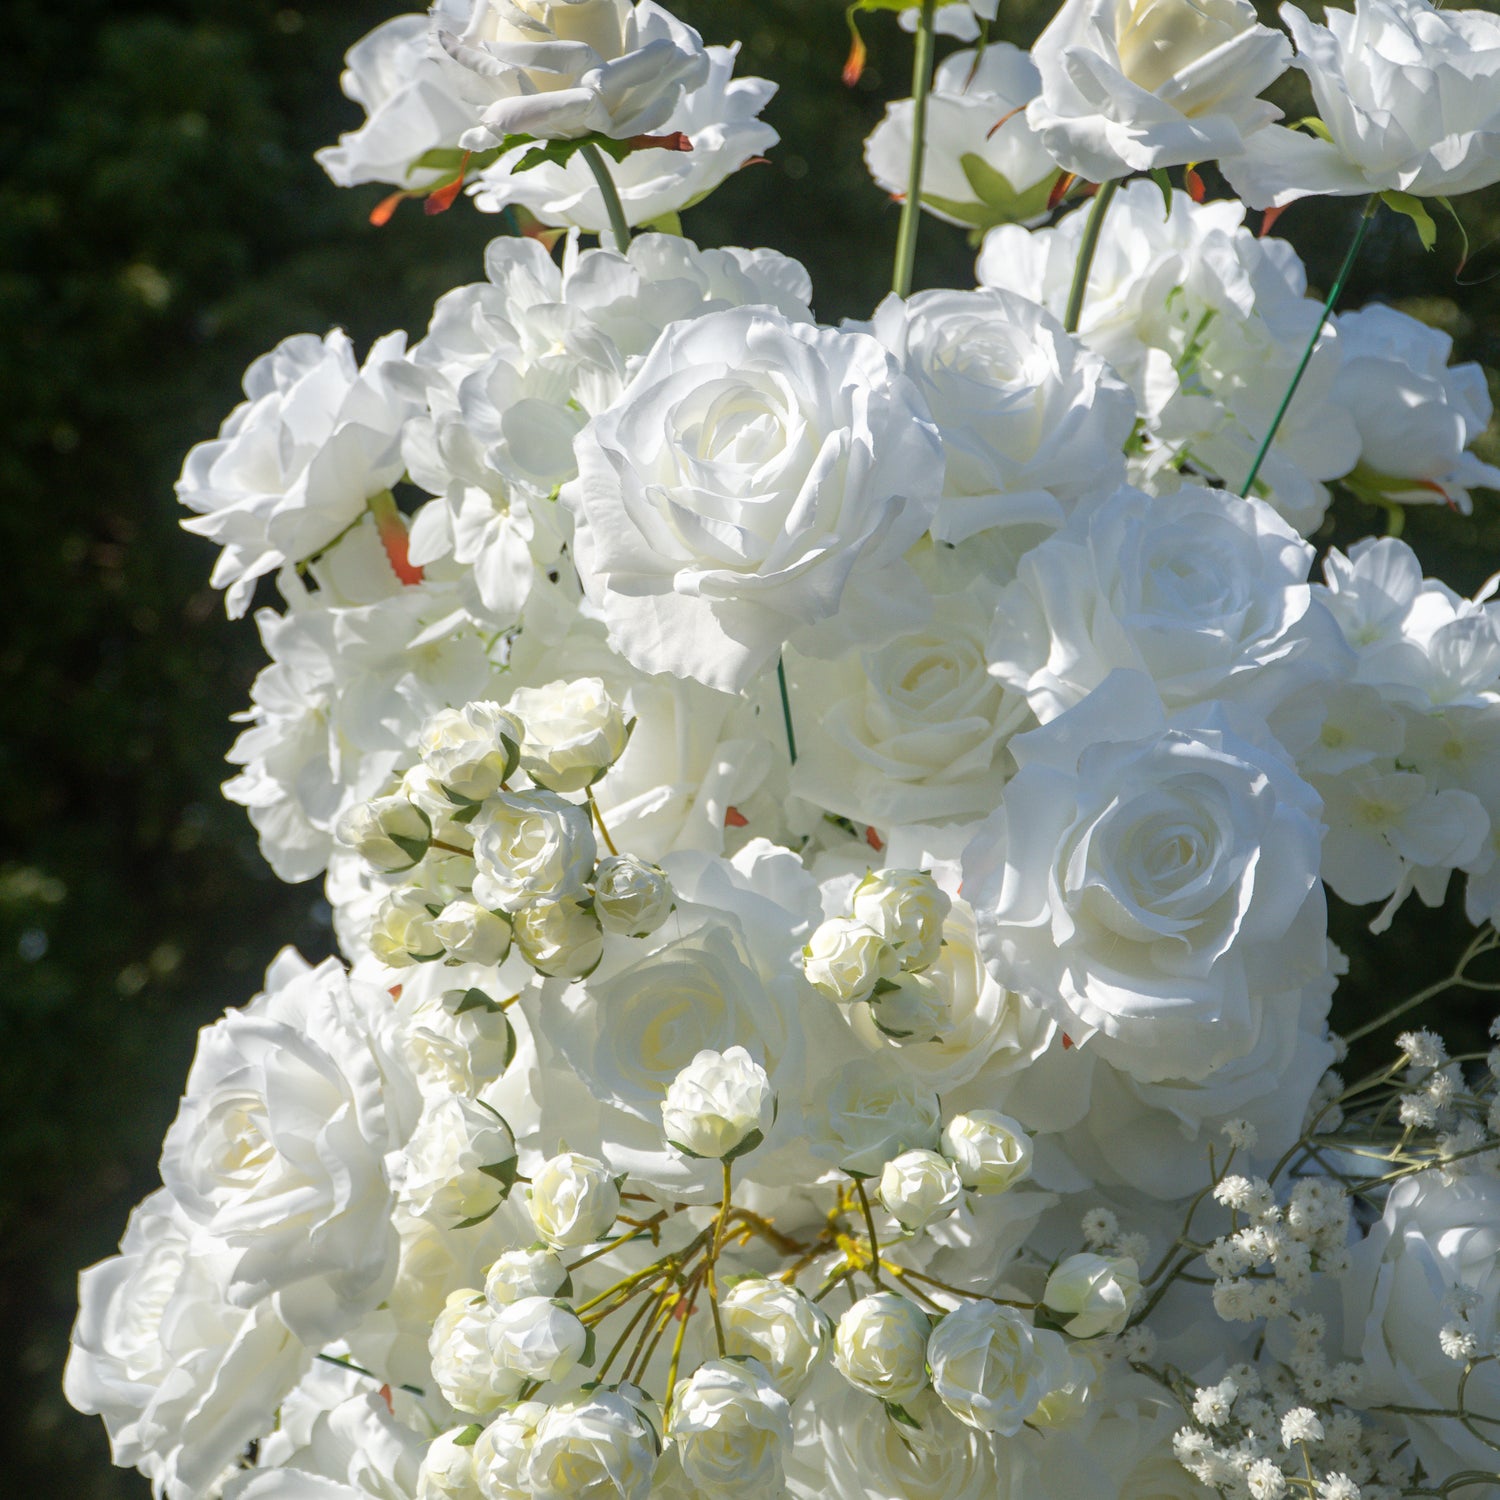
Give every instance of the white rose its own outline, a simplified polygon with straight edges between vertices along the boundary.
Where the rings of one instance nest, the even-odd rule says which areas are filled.
[[[668,1142],[694,1156],[728,1161],[759,1144],[771,1127],[775,1112],[775,1097],[768,1075],[743,1047],[735,1046],[720,1052],[705,1048],[670,1083],[660,1109]]]
[[[925,970],[939,958],[944,939],[944,924],[953,902],[927,871],[889,868],[868,873],[855,888],[851,901],[853,917],[884,937],[900,957],[903,970]]]
[[[1488,428],[1493,408],[1482,366],[1470,363],[1449,367],[1452,338],[1394,309],[1378,304],[1336,319],[1342,359],[1332,398],[1349,409],[1362,440],[1359,465],[1342,482],[1366,499],[1401,503],[1446,504],[1470,514],[1472,488],[1500,489],[1500,468],[1482,462],[1466,449]]]
[[[1130,1256],[1107,1257],[1088,1252],[1068,1256],[1049,1274],[1042,1302],[1053,1312],[1066,1318],[1061,1330],[1078,1340],[1102,1335],[1122,1332],[1141,1293],[1138,1263]]]
[[[496,1310],[521,1298],[533,1296],[552,1297],[560,1294],[569,1281],[565,1264],[553,1251],[545,1249],[524,1249],[505,1252],[493,1262],[486,1274],[485,1294],[492,1308]]]
[[[593,873],[597,849],[588,811],[552,792],[543,790],[498,794],[488,800],[472,824],[476,868],[475,896],[487,905],[513,912],[536,900],[554,901],[579,894]]]
[[[404,333],[391,334],[373,344],[363,368],[357,365],[350,339],[338,329],[322,340],[308,333],[291,337],[252,364],[244,377],[246,400],[226,419],[217,437],[190,450],[176,487],[178,501],[199,515],[182,523],[185,529],[218,543],[223,548],[210,580],[215,587],[226,588],[226,607],[232,618],[245,613],[259,577],[314,556],[363,516],[371,499],[389,491],[404,473],[400,444],[403,426],[416,414],[417,404],[401,375],[406,366]]]
[[[479,120],[459,138],[463,149],[485,152],[515,133],[546,139],[567,139],[599,134],[622,140],[655,131],[667,120],[683,91],[701,85],[708,77],[708,63],[697,34],[684,27],[688,46],[663,35],[641,38],[637,7],[628,0],[475,0],[462,31],[440,13],[434,21],[434,38],[457,66],[450,73],[454,89],[474,105]]]
[[[850,1003],[870,998],[878,985],[891,982],[900,971],[901,957],[885,936],[856,918],[837,917],[828,919],[815,930],[803,951],[803,969],[808,982],[821,992],[839,1003]]]
[[[692,150],[637,150],[609,168],[629,225],[645,225],[697,203],[753,158],[764,153],[779,142],[777,132],[759,117],[777,87],[761,77],[733,77],[738,45],[705,47],[709,74],[703,84],[686,90],[657,133],[687,136]],[[516,175],[512,169],[530,147],[518,145],[480,173],[476,205],[486,211],[497,211],[512,203],[527,209],[546,225],[571,225],[600,235],[610,227],[603,197],[585,162],[574,156],[563,167],[549,162]],[[686,32],[696,46],[696,34],[656,4],[643,4],[638,11],[643,41],[661,35],[680,42]]]
[[[1033,223],[1043,219],[1058,166],[1026,123],[1024,108],[1037,93],[1040,78],[1028,54],[1006,41],[992,40],[981,53],[968,49],[948,54],[936,68],[928,101],[922,176],[922,206],[941,220],[978,229],[1004,222]],[[908,191],[912,144],[913,100],[903,99],[888,104],[885,116],[865,142],[864,159],[874,181],[889,194],[904,197]]]
[[[1420,196],[1454,195],[1476,190],[1500,179],[1500,99],[1495,91],[1500,70],[1500,18],[1483,10],[1440,10],[1422,0],[1359,0],[1353,12],[1327,10],[1325,30],[1289,3],[1280,12],[1298,47],[1294,65],[1307,75],[1327,138],[1273,126],[1247,140],[1243,155],[1224,159],[1223,168],[1236,193],[1255,209],[1281,206],[1309,194],[1361,195],[1392,189]]]
[[[519,1298],[494,1310],[487,1329],[490,1354],[498,1366],[531,1381],[546,1382],[562,1380],[586,1355],[590,1334],[576,1314],[564,1304],[544,1296]]]
[[[932,1322],[916,1303],[894,1292],[878,1292],[862,1298],[847,1310],[838,1321],[834,1345],[834,1365],[850,1384],[884,1401],[904,1405],[927,1387],[926,1350]]]
[[[916,1232],[958,1206],[961,1199],[963,1184],[955,1167],[943,1157],[930,1150],[916,1149],[903,1153],[887,1162],[880,1177],[879,1198],[884,1207],[907,1230]]]
[[[1220,708],[1198,710],[1168,726],[1147,678],[1117,670],[1075,708],[1011,744],[1021,768],[1008,787],[1006,801],[964,852],[965,889],[979,916],[986,957],[998,978],[1034,997],[1078,1045],[1095,1037],[1101,1057],[1144,1080],[1201,1076],[1252,1047],[1260,1028],[1260,996],[1305,982],[1323,969],[1325,910],[1320,882],[1321,802],[1262,729],[1258,743],[1231,730]]]
[[[792,1438],[790,1406],[757,1358],[731,1361],[723,1359],[707,1361],[676,1387],[667,1434],[675,1447],[684,1476],[704,1494],[746,1500],[780,1500],[784,1490],[784,1459]]]
[[[510,948],[512,935],[511,923],[505,916],[482,907],[472,901],[460,899],[448,903],[432,922],[432,933],[443,949],[449,963],[469,963],[493,968],[503,961]]]
[[[393,968],[409,967],[415,964],[440,959],[444,956],[444,944],[437,934],[425,891],[415,887],[406,887],[394,891],[378,904],[372,916],[368,933],[369,950],[381,963]]]
[[[773,1384],[790,1402],[799,1394],[828,1350],[833,1326],[830,1317],[794,1286],[768,1278],[748,1277],[734,1283],[721,1298],[720,1307],[728,1354],[753,1357],[764,1366]]]
[[[620,1195],[614,1176],[603,1162],[580,1153],[566,1152],[546,1160],[534,1175],[527,1193],[527,1205],[539,1235],[553,1248],[568,1248],[595,1243],[605,1237],[620,1211]]]
[[[870,997],[869,1016],[879,1034],[894,1042],[922,1044],[938,1041],[948,1019],[948,1009],[943,989],[928,975],[902,972],[890,984]]]
[[[598,915],[575,900],[535,901],[511,915],[512,932],[522,956],[536,971],[550,979],[581,979],[593,972],[604,952],[604,934],[600,931]]]
[[[459,1411],[481,1416],[491,1414],[516,1395],[523,1379],[496,1365],[489,1350],[488,1331],[495,1314],[482,1292],[472,1288],[461,1288],[450,1293],[433,1326],[428,1345],[433,1377],[444,1398]]]
[[[415,743],[423,763],[440,784],[464,801],[482,801],[496,793],[517,767],[522,728],[514,714],[492,702],[480,699],[457,709],[443,709],[424,723]]]
[[[576,558],[590,603],[601,612],[615,649],[644,672],[672,672],[733,693],[774,661],[786,643],[817,644],[813,627],[846,610],[856,586],[889,589],[902,553],[927,529],[935,506],[939,440],[918,395],[874,339],[793,322],[765,308],[720,311],[668,327],[615,404],[595,417],[576,442],[580,477],[561,493],[576,521]]]
[[[162,1178],[189,1218],[238,1252],[228,1289],[231,1299],[246,1307],[273,1296],[281,1318],[301,1337],[317,1346],[337,1337],[380,1303],[394,1275],[397,1244],[385,1158],[406,1139],[416,1116],[416,1084],[399,1059],[390,997],[379,989],[350,982],[335,959],[313,970],[288,953],[267,972],[268,992],[201,1033],[182,1104],[163,1145]]]
[[[405,796],[388,796],[355,805],[340,817],[335,826],[335,836],[378,870],[397,873],[410,869],[426,855],[432,835],[431,819]]]
[[[675,906],[671,884],[660,867],[629,854],[607,857],[599,862],[595,873],[594,894],[595,913],[606,930],[637,938],[648,936],[662,924]]]
[[[944,1152],[953,1163],[964,1185],[980,1193],[1001,1193],[1030,1174],[1033,1147],[1029,1136],[1015,1120],[992,1110],[976,1109],[951,1117],[943,1127],[942,1144]]]
[[[483,1500],[531,1500],[531,1492],[526,1483],[526,1467],[537,1427],[548,1408],[545,1402],[523,1401],[500,1412],[476,1439],[472,1449],[475,1481]]]
[[[937,1143],[940,1116],[937,1096],[882,1057],[871,1057],[847,1062],[828,1082],[824,1116],[812,1141],[813,1150],[851,1175],[861,1177],[877,1176],[890,1159],[911,1148],[929,1148]]]
[[[490,1216],[505,1198],[514,1179],[517,1158],[514,1138],[502,1118],[473,1101],[454,1094],[429,1104],[404,1151],[403,1200],[410,1211],[449,1229]]]
[[[656,1435],[636,1407],[621,1394],[601,1388],[585,1398],[552,1406],[538,1423],[525,1470],[531,1500],[647,1500],[659,1453]]]
[[[611,698],[600,678],[557,681],[538,688],[520,688],[511,696],[509,708],[522,722],[521,767],[536,785],[558,793],[575,793],[593,784],[615,763],[627,744],[628,730],[621,707]]]
[[[1057,1333],[1035,1329],[1018,1310],[984,1301],[974,1301],[946,1314],[933,1329],[926,1349],[933,1389],[946,1407],[965,1424],[978,1430],[1008,1437],[1015,1435],[1049,1392],[1065,1382],[1071,1372],[1065,1343]]]
[[[1041,79],[1039,96],[1027,107],[1027,120],[1049,153],[1067,170],[1095,183],[1174,165],[1213,160],[1240,152],[1247,138],[1282,116],[1277,108],[1255,97],[1286,70],[1292,50],[1283,34],[1257,24],[1255,8],[1245,0],[1066,0],[1031,51]]]
[[[165,1191],[158,1191],[133,1210],[118,1254],[84,1271],[79,1278],[79,1306],[63,1378],[64,1395],[77,1410],[103,1416],[114,1464],[139,1468],[160,1492],[187,1495],[205,1494],[251,1440],[265,1434],[274,1411],[307,1366],[311,1356],[266,1303],[248,1311],[228,1304],[222,1282],[235,1257],[196,1233]]]
[[[1332,623],[1306,582],[1313,550],[1268,504],[1186,484],[1167,497],[1153,498],[1127,486],[1025,555],[1003,602],[990,639],[990,670],[1025,696],[1044,723],[1078,703],[1116,667],[1149,674],[1164,703],[1171,709],[1216,698],[1248,702],[1264,715],[1296,689],[1334,676],[1346,655]]]
[[[421,1464],[416,1491],[417,1500],[477,1500],[478,1492],[474,1471],[472,1445],[459,1441],[465,1429],[457,1428],[441,1434],[433,1440]]]

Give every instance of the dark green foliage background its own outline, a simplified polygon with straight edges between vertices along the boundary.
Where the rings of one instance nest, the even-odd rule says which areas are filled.
[[[11,0],[5,29],[13,52],[0,85],[0,382],[6,426],[0,449],[0,787],[0,1430],[12,1450],[0,1460],[9,1494],[99,1500],[145,1495],[142,1479],[110,1469],[102,1426],[67,1409],[59,1385],[78,1268],[112,1251],[130,1206],[156,1184],[155,1160],[201,1025],[250,994],[268,958],[287,941],[321,957],[331,940],[317,886],[283,887],[262,866],[244,815],[217,795],[237,710],[263,657],[249,621],[230,626],[206,580],[213,549],[179,531],[171,486],[186,447],[213,432],[235,401],[245,364],[289,333],[344,325],[361,343],[394,326],[418,335],[437,294],[475,276],[494,223],[461,207],[435,222],[407,207],[381,232],[364,220],[380,190],[343,193],[328,185],[310,155],[360,118],[335,85],[344,48],[392,12],[378,0],[331,0],[303,12],[260,0]],[[859,148],[887,98],[908,93],[909,41],[886,15],[867,20],[872,65],[854,92],[838,85],[847,37],[838,0],[680,0],[677,9],[712,41],[744,40],[741,70],[778,78],[784,89],[768,112],[784,143],[687,217],[700,243],[774,244],[810,265],[824,319],[866,314],[886,288],[897,212],[865,178]],[[1424,255],[1409,228],[1387,216],[1355,279],[1348,306],[1381,294],[1454,333],[1461,356],[1500,366],[1500,281],[1456,285],[1457,236],[1446,226],[1436,254]],[[1462,919],[1408,910],[1375,956],[1346,912],[1335,921],[1356,962],[1341,1005],[1357,1016],[1445,966],[1461,941]],[[1408,528],[1431,568],[1467,589],[1500,564],[1494,496],[1483,496],[1473,521],[1424,512]],[[1300,205],[1281,224],[1326,286],[1357,211],[1348,202]],[[961,232],[927,221],[918,285],[971,285],[972,251]],[[1462,204],[1476,247],[1500,234],[1500,199],[1493,191]],[[1053,7],[1028,1],[1007,7],[1007,36],[1027,43]],[[1342,499],[1339,530],[1354,536],[1374,518]],[[1478,251],[1464,279],[1500,272],[1500,248]]]

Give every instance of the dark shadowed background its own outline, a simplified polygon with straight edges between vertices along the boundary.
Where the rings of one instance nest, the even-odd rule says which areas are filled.
[[[67,1409],[59,1387],[78,1269],[112,1252],[130,1206],[156,1185],[156,1157],[201,1025],[249,996],[270,956],[288,941],[316,959],[331,942],[318,885],[282,886],[261,863],[243,811],[220,800],[223,758],[262,655],[250,621],[230,625],[206,580],[214,549],[179,531],[171,487],[186,447],[217,430],[249,361],[291,332],[343,326],[361,343],[398,326],[418,337],[439,293],[480,275],[480,250],[498,225],[463,205],[438,220],[407,207],[380,231],[365,220],[382,189],[340,192],[325,181],[310,153],[361,118],[336,87],[343,50],[396,9],[377,0],[326,0],[304,11],[260,0],[10,0],[5,24],[12,57],[0,77],[0,591],[0,1439],[7,1494],[99,1500],[145,1496],[144,1480],[110,1468],[102,1424]],[[866,315],[886,289],[897,211],[864,175],[859,148],[887,99],[909,92],[910,42],[888,14],[867,19],[872,64],[853,92],[838,83],[847,41],[840,0],[677,0],[676,11],[714,42],[742,39],[741,69],[782,83],[767,116],[784,137],[780,147],[685,217],[700,244],[771,244],[810,265],[823,319]],[[1459,356],[1500,368],[1500,279],[1500,193],[1461,201],[1476,254],[1457,284],[1458,235],[1445,223],[1434,254],[1388,214],[1356,274],[1346,306],[1380,295],[1455,335]],[[1376,953],[1362,940],[1360,915],[1336,911],[1335,930],[1355,958],[1339,1013],[1359,1016],[1447,968],[1464,940],[1457,912],[1425,913],[1412,902]],[[1469,522],[1433,511],[1411,515],[1407,533],[1433,570],[1467,591],[1500,565],[1500,508],[1486,493]],[[1358,212],[1352,201],[1298,205],[1280,223],[1325,288]],[[972,250],[960,231],[926,222],[917,285],[972,285]],[[1007,0],[1005,36],[1029,43],[1053,5]],[[1374,527],[1376,515],[1345,496],[1335,507],[1340,538]],[[1453,1032],[1483,1030],[1483,1011],[1455,1014]],[[1291,82],[1283,102],[1294,117],[1308,112]]]

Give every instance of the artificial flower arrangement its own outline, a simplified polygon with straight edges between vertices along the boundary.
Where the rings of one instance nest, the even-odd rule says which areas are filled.
[[[1500,1051],[1451,1057],[1421,1008],[1458,989],[1493,990],[1500,873],[1500,607],[1428,578],[1398,529],[1406,505],[1468,506],[1500,473],[1469,452],[1491,413],[1481,371],[1449,364],[1449,340],[1390,307],[1334,311],[1361,238],[1388,211],[1432,233],[1431,208],[1500,178],[1500,17],[1391,0],[1263,27],[1246,0],[1066,0],[1029,55],[992,34],[996,4],[857,0],[850,13],[893,11],[915,35],[914,84],[866,144],[871,175],[903,200],[893,292],[863,324],[819,325],[804,269],[771,249],[697,249],[675,217],[776,140],[758,114],[774,91],[651,0],[439,0],[358,43],[343,82],[368,119],[320,158],[331,177],[445,209],[463,195],[530,228],[489,245],[482,279],[444,295],[419,343],[391,333],[359,361],[343,333],[290,338],[250,367],[243,404],[187,458],[178,489],[234,616],[272,576],[285,605],[255,615],[267,653],[228,784],[282,879],[325,878],[344,961],[278,956],[259,995],[204,1030],[154,1193],[134,1211],[118,1255],[85,1272],[65,1389],[167,1500],[889,1500],[1442,1497],[1500,1491]],[[1343,959],[1328,939],[1325,891],[1371,908],[1377,931],[1409,895],[1436,904],[1459,875],[1476,934],[1447,979],[1338,1037],[1326,1020]],[[1290,246],[1243,223],[1309,193],[1365,199],[1346,265],[1321,305]],[[979,288],[909,294],[922,211],[974,229]],[[1389,515],[1391,533],[1313,558],[1334,482]],[[1289,128],[1258,95],[1291,65],[1308,75],[1318,114]],[[1345,1079],[1346,1043],[1405,1019],[1387,1066]],[[1244,201],[1199,201],[1210,160]],[[933,67],[939,32],[970,44]]]

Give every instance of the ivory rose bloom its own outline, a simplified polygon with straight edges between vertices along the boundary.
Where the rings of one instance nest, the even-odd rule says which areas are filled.
[[[1048,1330],[1037,1330],[1015,1308],[980,1301],[967,1303],[944,1316],[933,1330],[926,1349],[935,1393],[948,1409],[969,1427],[1007,1437],[1016,1435],[1044,1398],[1068,1379],[1070,1363],[1062,1337]]]
[[[790,1407],[757,1358],[725,1359],[707,1361],[676,1387],[668,1431],[686,1479],[704,1495],[742,1500],[779,1500],[784,1490],[784,1457],[792,1438]]]
[[[1179,164],[1212,160],[1240,152],[1245,138],[1280,117],[1279,109],[1255,97],[1286,69],[1291,50],[1283,34],[1257,24],[1255,8],[1246,0],[1067,0],[1031,51],[1041,77],[1040,93],[1027,108],[1027,121],[1060,166],[1094,183]]]
[[[765,1367],[774,1385],[789,1400],[794,1398],[811,1378],[814,1368],[826,1355],[833,1329],[828,1315],[797,1288],[772,1278],[749,1277],[735,1283],[722,1297],[721,1308],[728,1354],[754,1357]]]
[[[742,1046],[732,1046],[721,1052],[709,1048],[699,1052],[668,1086],[661,1110],[667,1141],[692,1155],[728,1161],[759,1144],[772,1125],[776,1099],[766,1072]]]
[[[964,854],[965,891],[979,916],[986,957],[997,977],[1047,1008],[1075,1045],[1090,1042],[1109,1063],[1143,1080],[1201,1077],[1256,1045],[1264,997],[1323,971],[1326,915],[1320,876],[1321,802],[1266,733],[1254,742],[1231,729],[1221,709],[1200,710],[1169,725],[1143,674],[1116,671],[1077,707],[1012,744],[1020,766],[1001,808],[984,824]]]
[[[647,1500],[659,1454],[659,1441],[651,1425],[625,1396],[603,1388],[584,1397],[550,1407],[537,1423],[524,1475],[532,1500]]]
[[[1391,189],[1423,197],[1468,193],[1500,180],[1500,17],[1483,10],[1440,9],[1422,0],[1357,0],[1353,13],[1329,7],[1322,27],[1290,3],[1279,11],[1297,45],[1294,65],[1307,75],[1327,138],[1274,125],[1247,140],[1243,154],[1224,160],[1223,168],[1236,192],[1253,208],[1281,206],[1311,194],[1359,195]]]
[[[917,1395],[927,1386],[926,1345],[931,1325],[927,1314],[913,1301],[894,1292],[876,1292],[855,1303],[841,1316],[836,1330],[834,1360],[837,1369],[851,1385],[885,1401],[904,1403]]]
[[[838,614],[844,631],[897,627],[901,611],[889,609],[890,573],[932,520],[941,469],[940,441],[919,395],[876,341],[863,334],[816,328],[761,307],[726,310],[668,326],[616,403],[596,416],[576,441],[580,477],[561,492],[576,524],[575,551],[587,598],[609,627],[610,644],[642,672],[669,672],[735,693],[774,661],[788,640],[806,650],[827,638],[812,628]],[[868,619],[856,608],[859,586],[878,587],[883,597]]]

